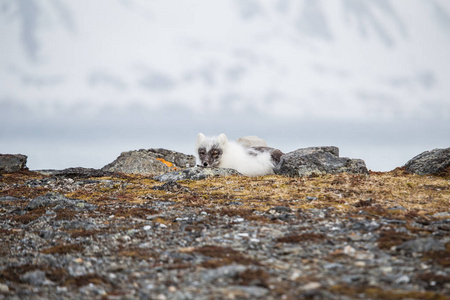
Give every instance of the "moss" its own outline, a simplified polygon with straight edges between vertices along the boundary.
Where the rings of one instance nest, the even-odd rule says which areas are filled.
[[[447,268],[450,267],[450,243],[448,243],[445,250],[425,252],[423,258],[426,260],[431,260],[431,261],[440,265]]]
[[[378,242],[378,247],[381,249],[387,249],[387,250],[391,249],[391,247],[399,245],[405,242],[414,238],[415,237],[402,232],[398,232],[394,230],[386,230],[380,232],[380,236],[377,242]]]
[[[40,207],[31,211],[27,211],[22,215],[16,215],[11,218],[12,220],[20,223],[27,224],[35,220],[44,215],[45,215],[46,211],[46,208],[42,207]]]
[[[106,232],[107,231],[97,230],[93,230],[75,229],[74,229],[66,231],[71,235],[72,238],[84,237],[88,237],[93,236],[102,232]]]
[[[64,283],[65,286],[73,285],[77,287],[81,287],[87,285],[91,283],[95,285],[100,285],[105,283],[109,283],[107,279],[104,277],[93,274],[89,274],[80,276],[73,277],[69,277]]]
[[[259,286],[267,288],[269,287],[268,282],[270,276],[267,272],[262,269],[246,269],[246,270],[242,272],[235,275],[233,279],[234,279],[235,283],[239,285],[250,286]]]
[[[21,275],[31,271],[40,270],[41,268],[40,266],[31,264],[23,264],[25,265],[13,266],[9,266],[0,272],[0,282],[4,280],[5,281],[10,281],[21,282],[20,277]]]
[[[292,243],[313,242],[319,242],[325,239],[326,237],[325,235],[318,233],[304,233],[300,234],[295,234],[289,235],[282,237],[277,238],[275,242],[284,243]]]
[[[364,294],[371,298],[380,299],[409,299],[432,300],[450,300],[450,297],[445,295],[433,292],[425,291],[416,291],[394,290],[385,290],[375,287],[371,287],[364,290]]]
[[[84,248],[83,246],[79,244],[60,244],[62,245],[58,245],[54,246],[41,250],[42,253],[47,254],[61,254],[61,255],[65,254],[81,252],[85,249]]]
[[[213,258],[212,260],[208,260],[202,263],[201,265],[206,268],[216,268],[224,265],[235,264],[247,265],[254,264],[258,265],[260,264],[256,261],[231,248],[211,245],[200,247],[192,250],[193,253],[199,254]]]
[[[444,284],[450,282],[450,276],[443,275],[439,275],[431,272],[428,272],[417,275],[417,279],[418,279],[426,283],[429,290],[430,289],[438,289],[442,288]]]
[[[327,289],[333,294],[338,295],[342,295],[359,298],[365,299],[369,298],[370,299],[410,299],[433,300],[449,300],[450,298],[446,295],[428,291],[417,291],[395,290],[389,290],[381,289],[377,287],[361,287],[363,286],[354,287],[346,285],[335,285]]]
[[[135,218],[145,219],[148,217],[146,216],[154,215],[159,213],[159,211],[152,209],[144,207],[136,207],[128,208],[124,207],[114,211],[114,213],[116,217]]]
[[[229,208],[221,208],[221,209],[217,211],[220,215],[226,215],[230,217],[236,217],[238,216],[250,221],[266,221],[267,223],[271,219],[266,216],[258,215],[254,213],[256,209]]]

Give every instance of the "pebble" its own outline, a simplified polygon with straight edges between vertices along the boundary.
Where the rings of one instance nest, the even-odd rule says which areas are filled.
[[[0,293],[5,293],[9,292],[9,289],[8,285],[1,283],[0,284]]]
[[[270,214],[271,213],[285,213],[293,211],[288,207],[284,206],[276,206],[269,209]]]
[[[233,286],[229,288],[231,290],[236,289],[242,291],[248,295],[248,296],[253,297],[259,298],[264,296],[268,294],[269,290],[267,288],[256,286]]]
[[[420,238],[408,241],[405,242],[398,246],[397,247],[398,250],[403,250],[409,253],[422,252],[435,251],[444,250],[446,249],[444,244],[437,240],[431,237],[426,237],[428,238]]]
[[[218,278],[231,277],[235,276],[239,273],[243,272],[247,269],[245,266],[241,265],[227,265],[215,269],[207,270],[207,271],[203,273],[203,279],[209,282],[211,282],[217,280]]]
[[[388,210],[394,211],[396,210],[404,211],[408,210],[404,207],[400,205],[396,205],[398,206],[389,207]]]
[[[319,282],[310,282],[300,287],[301,290],[308,291],[318,289],[322,286],[321,285]]]
[[[450,212],[439,212],[441,213],[437,213],[433,214],[433,217],[438,218],[450,218]]]
[[[401,284],[406,284],[410,282],[410,277],[406,275],[402,275],[398,277],[395,281],[396,283]]]
[[[324,267],[326,269],[339,269],[343,267],[343,265],[339,263],[328,263],[330,264],[325,264]]]
[[[46,280],[45,272],[44,272],[40,270],[33,270],[35,271],[30,271],[20,276],[20,278],[22,282],[30,284],[34,286],[41,286]]]
[[[81,205],[77,201],[61,195],[56,206],[51,203],[38,210],[22,208],[26,199],[20,198],[18,204],[1,202],[0,243],[8,248],[1,254],[0,269],[4,271],[16,266],[16,280],[0,281],[0,297],[11,297],[32,298],[32,294],[47,299],[89,299],[107,297],[113,299],[222,299],[228,296],[238,299],[286,299],[294,298],[327,299],[347,299],[358,296],[332,291],[329,286],[348,286],[350,291],[355,287],[372,286],[384,290],[425,291],[435,298],[450,293],[450,284],[439,282],[440,278],[448,276],[448,270],[436,260],[423,260],[425,252],[443,250],[450,241],[446,227],[450,222],[445,212],[404,220],[384,219],[373,214],[357,215],[357,208],[350,214],[342,214],[339,209],[333,210],[329,208],[302,209],[297,213],[288,213],[289,206],[305,204],[304,196],[297,204],[290,201],[276,201],[256,213],[266,218],[247,220],[237,215],[224,216],[219,212],[223,207],[238,211],[252,207],[253,203],[235,203],[220,199],[208,207],[181,205],[177,202],[163,201],[147,198],[139,205],[120,201],[104,204],[104,210],[87,211],[89,200]],[[400,251],[379,248],[380,231],[389,228],[396,232],[410,236],[411,240],[396,246]],[[123,209],[140,207],[156,210],[155,214],[142,212],[134,218],[123,217]],[[61,245],[68,246],[68,253],[45,253],[41,250]],[[293,235],[293,243],[278,243],[277,238]],[[156,216],[177,222],[165,224],[157,223]],[[324,234],[324,239],[308,239],[308,234]],[[22,215],[34,220],[28,223],[18,221]],[[430,274],[430,280],[420,280],[421,274]],[[126,295],[113,294],[121,290],[131,291]],[[75,245],[83,245],[82,249],[70,249]],[[287,216],[290,223],[279,221]],[[411,226],[425,230],[413,231]],[[428,223],[420,223],[424,219],[429,219]],[[117,216],[110,221],[109,215]],[[58,279],[60,271],[64,278]]]
[[[354,256],[356,252],[356,250],[352,247],[348,245],[346,245],[343,249],[343,253],[350,256]]]
[[[366,265],[367,264],[363,261],[356,261],[354,264],[355,266],[360,267],[365,267]]]

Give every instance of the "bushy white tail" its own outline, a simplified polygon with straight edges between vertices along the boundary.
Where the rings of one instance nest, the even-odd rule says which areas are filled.
[[[254,153],[250,154],[248,150],[241,145],[237,143],[229,141],[223,151],[219,167],[226,168],[230,168],[234,169],[243,174],[249,176],[260,176],[269,174],[273,174],[273,169],[274,167],[271,158],[270,153],[266,152],[260,153]]]

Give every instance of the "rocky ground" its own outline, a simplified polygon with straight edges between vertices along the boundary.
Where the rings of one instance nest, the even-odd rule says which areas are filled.
[[[0,175],[0,299],[353,299],[450,299],[450,180],[444,177],[410,175],[399,169],[392,172],[353,175],[343,174],[293,178],[277,175],[251,178],[237,175],[214,177],[196,181],[160,182],[149,176],[97,173],[78,174],[50,173],[43,174],[27,171]]]

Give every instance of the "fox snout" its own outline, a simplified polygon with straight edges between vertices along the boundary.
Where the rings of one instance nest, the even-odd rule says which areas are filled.
[[[203,162],[203,167],[208,167],[208,162]]]

